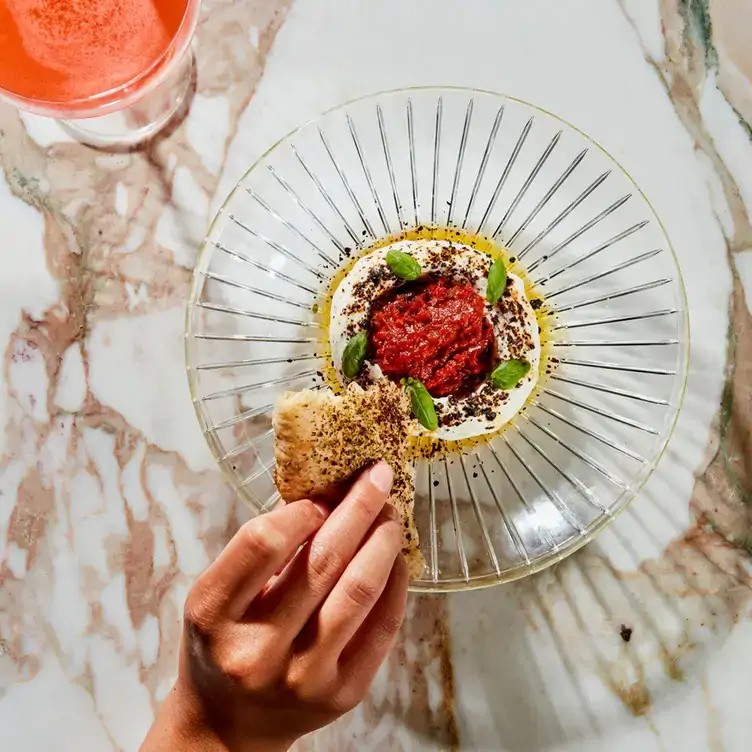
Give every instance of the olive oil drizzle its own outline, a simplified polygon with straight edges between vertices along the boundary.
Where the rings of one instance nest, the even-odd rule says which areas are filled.
[[[526,269],[509,250],[487,237],[456,228],[422,225],[382,238],[357,253],[353,253],[331,278],[326,290],[312,308],[321,332],[319,350],[326,362],[323,372],[326,384],[336,393],[342,393],[342,387],[334,367],[329,339],[329,327],[333,295],[345,277],[360,259],[379,249],[404,240],[444,240],[469,246],[487,254],[494,259],[501,258],[508,271],[523,280],[526,295],[529,301],[540,301],[534,308],[539,330],[541,349],[538,386],[532,392],[522,410],[535,398],[541,383],[555,368],[557,363],[553,350],[555,318],[554,313],[546,304],[545,297],[541,290],[532,283]],[[486,443],[503,432],[517,416],[493,433],[460,440],[444,440],[424,436],[411,438],[412,458],[451,454],[455,452],[466,452],[472,448]]]

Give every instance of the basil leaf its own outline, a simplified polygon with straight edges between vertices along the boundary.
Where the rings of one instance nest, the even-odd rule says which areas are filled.
[[[389,250],[386,255],[386,262],[389,268],[397,277],[410,281],[417,279],[421,276],[422,272],[420,264],[410,255],[397,250]]]
[[[405,385],[405,389],[410,396],[413,413],[422,426],[430,430],[434,430],[438,428],[438,420],[434,405],[433,399],[428,391],[420,381],[413,379],[408,379]]]
[[[496,389],[509,390],[513,388],[527,375],[531,368],[529,361],[522,359],[513,359],[502,362],[494,368],[490,376],[490,382]]]
[[[497,303],[501,297],[506,287],[507,277],[506,269],[502,258],[497,258],[493,263],[490,268],[487,280],[486,298],[489,303],[493,305]]]
[[[344,350],[342,361],[342,370],[345,376],[351,379],[356,377],[360,372],[365,359],[367,343],[367,333],[361,332],[351,338],[348,342]]]

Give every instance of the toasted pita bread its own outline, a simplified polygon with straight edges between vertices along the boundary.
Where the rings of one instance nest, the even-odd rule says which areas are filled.
[[[379,460],[387,461],[395,472],[390,500],[403,518],[403,553],[406,558],[411,579],[418,577],[423,570],[425,563],[419,548],[419,541],[413,513],[414,485],[411,465],[406,461],[407,440],[411,418],[409,399],[400,388],[384,380],[365,390],[353,382],[341,397],[325,390],[310,390],[286,393],[278,400],[273,418],[276,462],[275,479],[282,498],[289,502],[312,497],[341,497],[342,491],[361,470]]]

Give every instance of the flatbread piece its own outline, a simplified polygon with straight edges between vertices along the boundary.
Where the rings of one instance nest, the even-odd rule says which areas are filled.
[[[282,498],[289,502],[312,497],[339,498],[346,487],[360,471],[379,460],[388,462],[395,473],[390,500],[403,518],[403,549],[411,579],[419,577],[426,564],[419,548],[419,541],[413,513],[414,483],[411,465],[406,460],[407,444],[411,419],[410,401],[402,389],[389,381],[383,380],[365,390],[355,383],[349,385],[342,396],[327,390],[308,390],[284,393],[278,401],[273,417],[276,462],[275,479]]]

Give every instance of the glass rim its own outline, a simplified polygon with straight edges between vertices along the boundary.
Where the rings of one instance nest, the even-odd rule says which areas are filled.
[[[195,34],[202,0],[186,0],[185,12],[179,26],[170,42],[161,54],[145,69],[127,81],[102,92],[93,95],[62,101],[25,97],[0,86],[0,101],[4,99],[14,106],[23,111],[57,119],[82,119],[104,115],[127,107],[153,89],[166,79],[174,65],[181,60],[186,53]],[[148,85],[117,99],[117,95],[135,87],[143,80],[148,80]],[[158,75],[154,75],[161,65],[163,69]],[[171,64],[165,65],[168,60]]]

